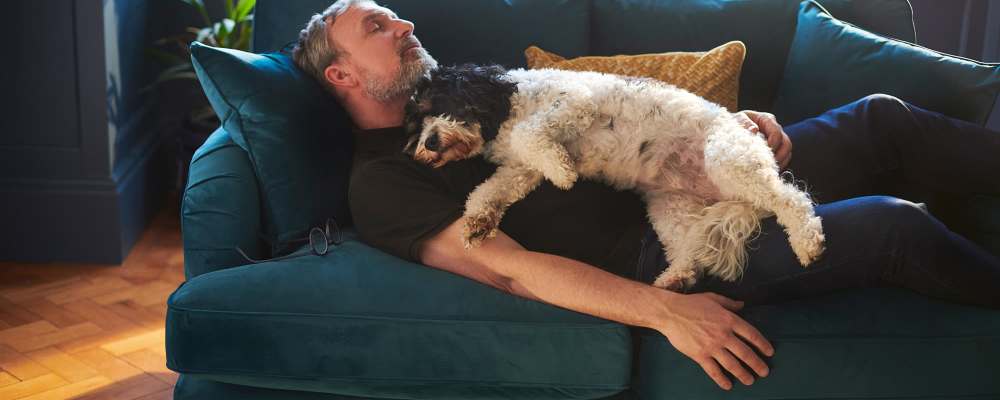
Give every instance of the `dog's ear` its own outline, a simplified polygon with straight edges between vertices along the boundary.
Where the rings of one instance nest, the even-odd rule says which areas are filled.
[[[431,83],[431,74],[428,73],[421,76],[414,86],[415,90],[414,97],[418,97],[418,96],[429,88]]]
[[[414,155],[417,145],[419,141],[419,134],[414,134],[410,136],[408,141],[404,147],[402,151],[405,154],[411,157]]]

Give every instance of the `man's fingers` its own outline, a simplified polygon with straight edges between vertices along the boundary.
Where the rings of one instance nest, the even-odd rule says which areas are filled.
[[[718,386],[725,390],[731,390],[732,384],[719,367],[714,359],[710,358],[700,358],[695,360]]]
[[[782,141],[784,136],[780,128],[775,126],[767,121],[764,130],[766,134],[768,146],[773,150],[771,151],[777,151],[782,144]]]
[[[726,349],[722,348],[715,354],[715,358],[721,365],[741,382],[745,385],[750,385],[755,381],[751,373],[745,369],[741,363]]]
[[[790,160],[791,151],[789,146],[784,146],[780,148],[775,154],[775,158],[779,163],[782,168],[786,168]]]
[[[779,148],[775,153],[775,157],[778,161],[781,168],[783,169],[787,167],[790,161],[791,156],[792,144],[790,140],[787,135],[782,134],[782,142]]]
[[[740,338],[733,336],[731,341],[727,344],[726,348],[734,355],[745,364],[749,366],[758,376],[763,377],[767,376],[769,372],[769,369],[764,361],[745,343]]]
[[[759,127],[747,114],[743,112],[733,114],[736,116],[738,122],[746,129],[754,133],[759,133]]]
[[[774,349],[771,343],[754,327],[745,321],[741,319],[733,328],[734,332],[735,333],[756,347],[760,352],[769,357],[774,355]]]

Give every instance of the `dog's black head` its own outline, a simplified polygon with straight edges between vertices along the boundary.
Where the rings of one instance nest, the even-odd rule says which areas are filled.
[[[404,122],[411,139],[404,150],[418,160],[438,167],[452,160],[468,158],[480,154],[484,143],[496,137],[500,126],[510,116],[510,97],[516,92],[516,84],[506,79],[506,70],[498,65],[463,64],[458,66],[442,67],[431,72],[430,77],[419,82],[415,93],[406,105]]]

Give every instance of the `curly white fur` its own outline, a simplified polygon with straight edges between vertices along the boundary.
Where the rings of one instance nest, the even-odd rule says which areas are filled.
[[[471,192],[466,205],[466,246],[472,246],[493,234],[507,208],[536,188],[543,177],[562,189],[570,189],[579,176],[603,181],[620,190],[633,188],[643,195],[650,219],[667,253],[670,267],[655,280],[655,286],[677,289],[692,284],[703,271],[727,280],[739,279],[747,260],[746,243],[758,232],[760,219],[773,213],[789,235],[790,245],[804,267],[823,253],[824,239],[821,223],[807,194],[780,179],[778,166],[764,139],[745,130],[727,109],[669,84],[591,72],[575,72],[549,69],[508,71],[506,78],[517,84],[509,118],[502,124],[495,139],[485,144],[484,153],[489,160],[500,165],[495,175]],[[478,132],[440,132],[444,141],[453,136],[478,136]],[[433,131],[435,117],[427,117],[423,138]]]

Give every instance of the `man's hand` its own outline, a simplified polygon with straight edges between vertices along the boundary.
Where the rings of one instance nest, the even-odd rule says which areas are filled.
[[[748,110],[744,110],[733,114],[738,121],[747,129],[756,134],[763,133],[765,139],[772,150],[779,165],[782,170],[786,168],[790,161],[792,152],[792,144],[789,138],[780,125],[773,114]]]
[[[617,276],[593,266],[567,258],[528,250],[498,229],[496,237],[485,240],[480,247],[467,250],[460,243],[465,218],[461,218],[424,242],[419,252],[423,264],[465,276],[515,295],[629,325],[645,327],[659,331],[679,351],[699,364],[718,385],[726,390],[732,389],[731,383],[722,371],[719,364],[747,385],[755,379],[737,360],[741,360],[761,377],[768,375],[767,365],[746,343],[751,344],[767,356],[773,355],[773,347],[756,329],[732,312],[741,309],[743,304],[713,293],[681,294]]]
[[[655,329],[665,336],[676,349],[696,362],[722,389],[729,390],[733,386],[720,367],[724,368],[746,385],[751,385],[754,381],[754,376],[741,365],[740,361],[749,366],[760,378],[770,374],[767,365],[747,343],[751,344],[768,357],[773,355],[774,349],[759,331],[733,312],[743,308],[743,303],[714,293],[679,294],[664,291],[676,295],[669,301],[670,317],[661,323]]]

